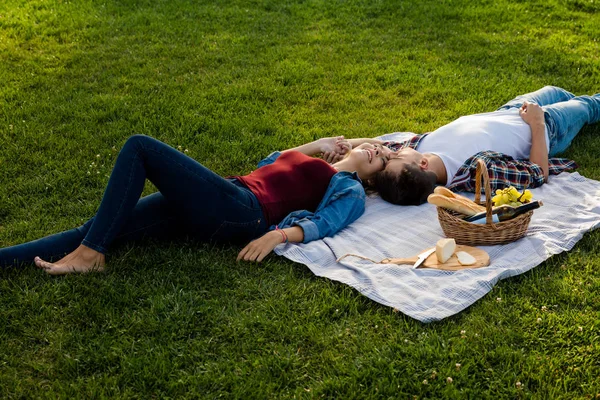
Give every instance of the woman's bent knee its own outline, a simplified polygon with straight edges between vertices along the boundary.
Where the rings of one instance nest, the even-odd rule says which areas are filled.
[[[124,146],[130,146],[137,147],[141,145],[142,145],[143,148],[144,143],[146,143],[151,139],[149,136],[141,134],[137,134],[130,136],[127,140]]]

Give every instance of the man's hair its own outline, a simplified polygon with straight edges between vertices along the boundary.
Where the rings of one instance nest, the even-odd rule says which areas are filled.
[[[415,162],[404,167],[399,174],[386,170],[377,173],[372,179],[372,186],[385,201],[398,205],[419,205],[425,203],[429,194],[433,193],[436,184],[437,178],[436,174],[431,171],[422,170]]]

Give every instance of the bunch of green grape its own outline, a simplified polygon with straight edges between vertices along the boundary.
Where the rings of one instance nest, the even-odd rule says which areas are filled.
[[[515,207],[519,206],[525,203],[529,203],[532,199],[533,196],[529,190],[525,190],[522,194],[514,187],[511,186],[502,190],[500,189],[496,190],[496,195],[492,199],[494,206],[498,206],[506,204]]]

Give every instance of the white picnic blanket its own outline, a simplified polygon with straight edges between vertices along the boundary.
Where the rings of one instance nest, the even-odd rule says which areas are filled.
[[[376,260],[415,256],[423,250],[434,246],[438,239],[444,236],[439,224],[435,207],[429,204],[418,206],[394,206],[376,197],[368,197],[366,210],[363,216],[333,237],[304,244],[290,244],[277,246],[275,252],[293,261],[307,265],[314,274],[350,285],[369,298],[379,303],[395,308],[411,317],[423,322],[436,321],[460,312],[488,293],[499,280],[521,274],[533,268],[551,256],[571,249],[584,233],[600,225],[600,182],[588,179],[577,173],[563,173],[557,176],[551,176],[548,183],[532,191],[535,200],[543,200],[544,206],[534,212],[526,237],[507,245],[480,247],[490,254],[491,263],[489,267],[452,272],[429,269],[412,269],[408,266],[378,264],[349,256],[337,264],[336,258],[349,253],[357,254]],[[405,134],[392,134],[382,137],[387,140],[401,140]]]

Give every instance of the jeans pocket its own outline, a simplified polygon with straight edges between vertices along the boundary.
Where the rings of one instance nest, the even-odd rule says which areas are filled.
[[[226,221],[222,222],[218,229],[214,232],[209,241],[213,241],[221,243],[231,243],[236,244],[245,243],[255,238],[262,233],[260,228],[263,219],[259,218],[246,222],[236,222]]]

